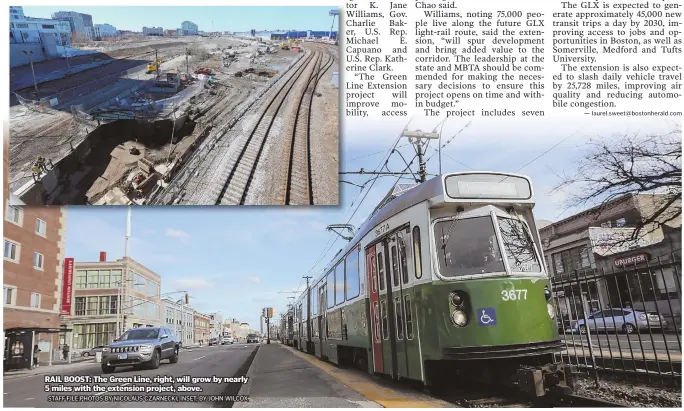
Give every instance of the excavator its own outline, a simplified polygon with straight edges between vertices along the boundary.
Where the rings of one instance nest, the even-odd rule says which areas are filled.
[[[157,58],[154,63],[150,64],[147,65],[146,72],[148,74],[158,71],[160,64],[163,62],[163,58]]]

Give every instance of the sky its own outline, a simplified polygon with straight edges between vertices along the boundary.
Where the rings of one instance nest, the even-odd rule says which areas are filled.
[[[303,7],[287,7],[265,6],[261,7],[233,6],[220,7],[216,6],[200,6],[194,7],[168,6],[162,7],[144,6],[93,7],[89,6],[23,6],[24,14],[29,17],[51,18],[52,13],[59,11],[73,11],[91,15],[95,24],[110,24],[121,30],[142,31],[142,27],[162,27],[166,29],[178,29],[185,20],[196,23],[201,31],[233,31],[240,32],[254,30],[329,30],[332,23],[332,17],[328,15],[329,11],[337,6]]]
[[[369,190],[341,183],[341,206],[315,207],[141,207],[133,208],[130,256],[162,276],[162,294],[179,290],[189,290],[192,307],[206,313],[219,312],[225,317],[234,317],[258,330],[261,308],[271,306],[278,313],[284,311],[293,290],[304,290],[302,277],[308,273],[315,277],[346,242],[325,229],[328,224],[351,222],[357,229],[396,181],[396,177],[383,177]],[[563,203],[568,193],[552,191],[560,173],[573,171],[578,158],[588,149],[586,143],[596,136],[610,137],[628,133],[668,132],[674,128],[670,120],[630,118],[615,120],[587,120],[583,117],[524,120],[473,119],[470,123],[460,119],[448,119],[442,131],[443,141],[442,172],[481,170],[517,172],[531,177],[536,198],[535,218],[556,221],[581,210],[566,209]],[[97,261],[100,251],[106,251],[110,261],[120,258],[124,255],[126,207],[68,207],[66,255],[80,261]],[[348,119],[343,122],[340,171],[374,170],[408,121],[377,119]],[[443,119],[413,118],[409,125],[410,129],[430,130]],[[438,173],[438,156],[430,157],[434,151],[432,147],[428,149],[428,173]],[[400,156],[393,154],[388,165],[390,170],[401,171],[405,166]],[[399,150],[408,162],[413,156],[412,147],[401,141]],[[339,179],[362,185],[368,176],[344,175]]]

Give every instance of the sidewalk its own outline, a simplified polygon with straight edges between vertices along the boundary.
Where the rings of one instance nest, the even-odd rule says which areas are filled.
[[[95,359],[91,357],[90,359],[86,360],[75,361],[70,364],[63,362],[53,362],[52,366],[45,364],[40,364],[40,366],[32,369],[10,370],[3,373],[3,379],[5,380],[32,376],[37,375],[64,373],[83,368],[86,368],[96,364]]]
[[[235,402],[233,407],[242,408],[338,408],[381,407],[380,405],[365,398],[355,391],[347,387],[320,369],[295,355],[279,344],[273,342],[269,344],[262,343],[247,374],[249,381],[243,386],[238,395],[249,395],[249,402]]]

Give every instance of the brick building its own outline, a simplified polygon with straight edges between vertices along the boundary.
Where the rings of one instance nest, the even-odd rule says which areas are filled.
[[[554,290],[560,299],[561,314],[571,320],[581,315],[583,311],[587,313],[629,305],[638,310],[659,312],[681,324],[681,289],[677,284],[679,276],[678,268],[681,264],[681,216],[673,218],[661,227],[650,226],[644,227],[638,239],[630,239],[636,226],[650,217],[664,200],[663,196],[647,194],[621,196],[600,208],[595,207],[539,229],[548,271],[554,283]],[[669,219],[671,213],[681,208],[681,202],[677,202],[660,216],[663,221]]]
[[[125,258],[113,261],[106,261],[106,255],[103,251],[98,262],[75,262],[72,299],[69,314],[62,317],[62,326],[73,329],[73,333],[62,336],[75,351],[109,344],[116,335],[131,328],[161,326],[160,311],[160,298],[161,280],[160,276],[138,262],[130,258]],[[120,330],[116,332],[118,323]]]
[[[8,154],[8,146],[5,142],[3,191],[5,202],[3,228],[4,255],[3,264],[3,332],[5,349],[14,350],[8,358],[14,358],[13,363],[19,367],[29,366],[32,340],[34,344],[38,344],[42,352],[39,356],[39,362],[50,362],[50,353],[58,349],[58,329],[60,325],[59,315],[61,307],[62,263],[65,249],[66,209],[57,207],[26,207],[9,205],[10,196],[7,179],[9,174]]]
[[[207,345],[210,338],[211,333],[210,322],[211,320],[209,316],[195,311],[194,316],[194,343],[198,344]]]

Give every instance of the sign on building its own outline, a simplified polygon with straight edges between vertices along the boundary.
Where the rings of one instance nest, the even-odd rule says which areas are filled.
[[[640,253],[634,255],[618,258],[614,260],[614,265],[617,267],[627,266],[647,262],[649,259],[649,253]]]
[[[641,248],[661,242],[664,238],[662,230],[658,229],[650,233],[639,233],[638,238],[632,239],[635,228],[611,228],[589,227],[589,235],[592,246],[592,252],[604,257]]]
[[[61,308],[61,314],[71,316],[72,289],[73,284],[74,264],[74,258],[65,258],[64,262],[63,275],[62,297]]]

